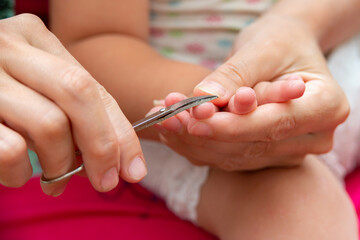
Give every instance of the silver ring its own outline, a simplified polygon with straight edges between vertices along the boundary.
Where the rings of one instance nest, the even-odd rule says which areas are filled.
[[[75,174],[78,173],[84,169],[84,164],[81,164],[79,167],[67,173],[56,178],[50,179],[45,178],[43,173],[40,179],[40,182],[45,184],[49,184],[57,182],[69,177],[70,177]],[[80,156],[81,155],[81,151],[80,150],[76,150],[75,153],[76,156]]]
[[[84,169],[84,164],[81,164],[79,167],[67,173],[56,178],[50,179],[45,178],[43,173],[40,179],[40,182],[45,184],[49,184],[57,182],[67,178],[77,173],[78,173]]]

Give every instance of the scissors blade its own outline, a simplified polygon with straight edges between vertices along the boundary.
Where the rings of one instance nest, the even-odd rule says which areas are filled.
[[[143,129],[165,120],[181,112],[190,108],[201,104],[215,99],[218,97],[214,95],[208,95],[206,96],[201,96],[188,98],[179,102],[176,103],[168,107],[160,109],[159,111],[152,114],[132,124],[133,127],[135,131],[139,131]]]

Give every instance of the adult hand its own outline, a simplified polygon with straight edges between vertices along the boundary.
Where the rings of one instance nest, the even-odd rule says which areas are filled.
[[[331,150],[333,132],[337,125],[345,120],[349,111],[349,107],[346,98],[341,89],[333,79],[327,68],[325,59],[315,39],[301,22],[274,15],[265,15],[242,32],[236,41],[232,56],[221,66],[200,83],[194,90],[194,95],[205,95],[214,94],[220,97],[212,102],[219,107],[225,107],[238,89],[243,86],[252,87],[260,99],[272,83],[292,74],[300,76],[305,82],[306,89],[303,97],[284,103],[269,103],[261,105],[254,111],[245,115],[239,115],[229,112],[216,112],[208,119],[197,119],[193,118],[185,122],[188,131],[184,131],[179,134],[174,134],[168,131],[162,131],[161,135],[162,141],[197,164],[204,164],[222,168],[228,170],[237,170],[256,169],[271,166],[286,166],[300,163],[303,156],[308,153],[323,153]]]
[[[38,17],[28,14],[24,14],[0,21],[0,49],[1,53],[0,62],[0,184],[11,187],[18,187],[24,184],[33,174],[27,153],[28,146],[37,153],[45,178],[52,179],[70,171],[76,166],[76,159],[75,152],[77,148],[81,151],[86,173],[94,188],[99,191],[108,191],[115,187],[119,180],[119,175],[126,180],[132,182],[139,181],[146,173],[142,152],[136,134],[114,100],[106,91],[66,50],[59,41],[44,25]],[[58,195],[64,191],[67,180],[60,182],[42,186],[44,192],[51,195]]]

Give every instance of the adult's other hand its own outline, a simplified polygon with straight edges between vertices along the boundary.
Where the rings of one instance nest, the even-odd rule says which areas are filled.
[[[86,173],[94,188],[99,191],[108,191],[115,187],[119,180],[119,175],[127,181],[138,182],[146,173],[143,156],[136,134],[115,101],[106,91],[67,51],[56,37],[49,31],[38,17],[28,14],[24,14],[0,21],[0,103],[0,184],[11,187],[18,187],[24,184],[32,175],[32,170],[27,153],[27,148],[33,149],[37,153],[45,177],[51,179],[62,175],[77,166],[75,152],[77,148],[81,151]],[[58,195],[64,191],[67,180],[51,184],[42,184],[43,191],[50,195]]]
[[[272,166],[286,166],[300,163],[303,156],[308,153],[323,153],[331,150],[333,133],[337,125],[345,120],[349,112],[349,108],[345,95],[329,72],[325,59],[315,38],[303,24],[290,18],[269,14],[261,18],[242,32],[235,43],[233,54],[226,62],[207,77],[195,88],[194,95],[203,95],[214,94],[220,97],[213,101],[218,107],[225,107],[238,89],[245,86],[254,88],[259,102],[263,104],[254,111],[245,115],[240,115],[225,111],[215,112],[212,117],[205,119],[191,119],[185,122],[188,131],[176,135],[169,132],[162,132],[162,140],[168,145],[194,162],[230,170],[237,170],[256,169]],[[271,103],[261,97],[270,95],[264,94],[272,83],[283,79],[292,74],[298,75],[304,80],[306,88],[304,95],[300,98],[283,103]]]

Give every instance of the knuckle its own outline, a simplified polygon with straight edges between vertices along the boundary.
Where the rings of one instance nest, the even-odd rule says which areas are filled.
[[[95,141],[92,145],[89,151],[91,155],[95,157],[97,159],[107,159],[115,155],[119,155],[120,153],[120,145],[117,139],[115,137],[109,139],[105,142],[101,141]]]
[[[108,109],[117,108],[117,104],[115,99],[111,96],[103,86],[97,83],[96,84],[97,88],[101,99],[105,107],[106,108]]]
[[[21,14],[16,16],[16,17],[20,26],[22,26],[23,31],[29,31],[38,33],[49,32],[49,31],[42,20],[37,16],[33,14],[28,13],[25,13]]]
[[[22,138],[14,137],[8,137],[6,140],[0,141],[0,162],[1,168],[11,168],[16,166],[19,162],[23,160],[23,156],[25,156],[27,149],[26,143],[25,142]]]
[[[265,141],[278,141],[286,138],[290,136],[292,131],[296,128],[296,122],[295,117],[290,114],[288,114],[279,118],[279,119],[274,125],[274,127],[270,129],[270,131],[266,137]]]
[[[22,23],[22,24],[34,26],[45,26],[42,20],[37,16],[33,14],[28,13],[25,13],[17,15],[17,17]]]
[[[42,20],[37,16],[33,14],[27,13],[22,13],[10,18],[0,20],[0,29],[3,30],[10,32],[15,32],[19,29],[30,29],[32,32],[34,29],[34,27],[39,27],[46,28],[46,27]]]
[[[33,45],[33,40],[40,38],[47,39],[54,35],[47,28],[43,22],[38,16],[31,14],[27,13],[23,13],[7,19],[0,20],[0,46],[2,47],[1,51],[8,50],[7,55],[8,54],[17,49],[21,49],[22,44],[29,45]],[[39,38],[34,38],[35,34]],[[52,41],[56,37],[52,37]]]
[[[317,88],[316,95],[316,99],[318,99],[318,108],[316,109],[321,115],[320,121],[325,118],[329,119],[325,125],[325,127],[334,127],[345,121],[348,116],[350,112],[350,106],[346,97],[343,91],[335,84],[331,85],[328,84],[329,80],[328,82],[321,82]]]
[[[249,72],[246,70],[248,69],[246,65],[243,61],[239,61],[235,63],[229,61],[225,63],[224,64],[224,65],[218,69],[218,72],[222,75],[228,80],[230,80],[235,87],[243,86],[247,85],[246,84],[245,80],[249,78]]]
[[[70,66],[63,71],[61,78],[63,79],[62,83],[62,87],[66,93],[67,93],[75,97],[82,96],[90,97],[95,95],[96,91],[97,91],[96,86],[90,74],[85,70],[78,66]]]
[[[96,86],[98,90],[101,97],[102,98],[107,98],[109,95],[108,91],[104,88],[106,87],[104,87],[98,83],[96,83]]]
[[[271,142],[255,142],[245,146],[243,153],[243,157],[247,159],[254,159],[262,157],[268,153],[271,147]]]
[[[53,109],[44,114],[44,115],[39,122],[39,125],[41,129],[39,131],[41,135],[46,137],[48,139],[60,138],[64,136],[69,128],[69,123],[67,118],[65,114],[59,110],[55,109]]]

